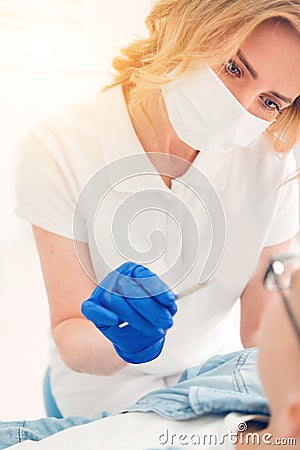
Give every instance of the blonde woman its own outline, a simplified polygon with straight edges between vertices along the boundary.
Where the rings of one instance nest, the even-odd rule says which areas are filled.
[[[261,280],[271,255],[288,251],[291,239],[299,229],[297,182],[277,186],[296,169],[292,150],[300,132],[300,2],[269,0],[161,0],[155,4],[147,20],[149,36],[130,45],[114,61],[115,77],[111,85],[102,92],[33,130],[27,140],[19,173],[17,213],[32,224],[49,300],[53,344],[50,363],[50,378],[52,392],[62,415],[95,415],[99,410],[119,411],[148,391],[172,385],[183,370],[229,348],[226,318],[235,302],[240,298],[241,313],[240,332],[244,347],[256,346],[262,313],[274,294],[263,291]],[[192,169],[204,174],[220,199],[226,220],[226,241],[221,260],[210,282],[177,303],[176,293],[196,284],[211,243],[211,231],[203,207],[183,181]],[[127,223],[113,221],[117,211],[133,196],[138,213],[149,209],[149,194],[154,190],[168,213],[170,195],[176,197],[179,228],[187,239],[182,241],[168,216],[140,214],[130,237],[133,247],[140,249],[140,258],[135,259],[121,248]],[[163,253],[151,259],[142,257],[149,234],[158,229],[164,233],[165,245]],[[111,181],[110,188],[94,211],[96,189],[84,189],[99,169],[102,177]],[[145,167],[128,180],[128,165],[138,155],[144,155]],[[184,230],[190,214],[195,218],[200,239]],[[115,178],[114,162],[122,160],[124,171]],[[191,262],[190,254],[198,247],[197,259]],[[72,241],[75,216],[75,247]],[[80,197],[80,215],[76,209]]]

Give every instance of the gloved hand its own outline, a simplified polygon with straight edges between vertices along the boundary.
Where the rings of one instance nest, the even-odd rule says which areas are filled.
[[[92,293],[91,297],[82,303],[82,312],[85,317],[93,322],[98,329],[112,342],[116,351],[123,360],[130,363],[137,364],[153,360],[160,354],[163,348],[166,333],[173,323],[172,317],[178,309],[175,302],[176,296],[158,276],[143,266],[128,261],[114,271],[108,274]],[[127,321],[129,325],[120,328],[119,324]]]

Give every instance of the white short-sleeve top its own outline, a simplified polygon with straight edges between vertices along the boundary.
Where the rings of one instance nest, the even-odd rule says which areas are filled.
[[[275,245],[290,239],[299,231],[299,210],[298,185],[296,181],[290,182],[277,189],[281,182],[296,169],[292,151],[284,158],[279,158],[265,137],[261,136],[252,148],[238,147],[228,152],[199,152],[193,164],[201,170],[213,185],[222,203],[226,220],[226,241],[222,259],[211,281],[203,288],[178,302],[178,312],[174,318],[174,324],[167,334],[166,343],[161,355],[154,361],[136,366],[135,370],[158,376],[166,376],[180,372],[185,368],[196,364],[221,351],[225,337],[220,324],[241,294],[254,270],[263,247]],[[121,87],[117,86],[103,93],[93,95],[84,102],[72,107],[33,129],[25,140],[18,170],[16,213],[29,222],[64,237],[73,238],[72,230],[74,210],[81,191],[94,174],[114,161],[127,156],[144,153],[130,120]],[[145,264],[174,287],[175,292],[193,285],[198,279],[201,263],[205,258],[211,242],[211,231],[205,209],[184,187],[178,178],[172,181],[171,192],[184,202],[199,220],[200,240],[199,258],[179,285],[180,266],[184,272],[189,252],[181,241],[180,229],[185,223],[184,214],[175,221],[168,215],[150,208],[137,214],[131,224],[119,222],[120,232],[128,227],[129,241],[141,254],[149,249],[149,237],[154,229],[164,232],[165,246],[161,256]],[[112,223],[118,206],[133,194],[145,190],[146,197],[152,188],[161,192],[162,199],[169,190],[158,175],[148,174],[146,172],[122,181],[111,187],[99,205],[96,216],[89,215],[89,202],[94,200],[86,197],[77,220],[77,239],[90,244],[94,232],[97,237],[97,248],[90,246],[91,258],[98,283],[110,271],[128,259],[117,247],[112,231]],[[180,262],[173,277],[171,267],[178,258]]]

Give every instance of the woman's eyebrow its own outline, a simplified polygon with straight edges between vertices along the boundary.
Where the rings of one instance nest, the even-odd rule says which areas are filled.
[[[237,53],[237,55],[240,60],[245,66],[246,67],[253,78],[256,79],[258,78],[258,74],[240,50]],[[273,95],[288,104],[292,104],[293,102],[294,101],[290,98],[286,97],[283,95],[276,92],[269,92]]]
[[[293,100],[282,95],[277,93],[278,92],[269,92],[273,95],[282,100],[286,103],[288,104],[292,104],[293,102]]]
[[[241,51],[240,49],[237,53],[237,55],[240,60],[245,66],[248,70],[254,79],[257,79],[258,77],[258,75],[254,68],[251,65],[247,60]]]

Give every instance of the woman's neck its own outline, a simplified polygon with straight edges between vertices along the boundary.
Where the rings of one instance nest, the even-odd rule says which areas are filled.
[[[161,97],[160,93],[156,93],[149,101],[144,111],[141,106],[137,105],[130,109],[128,108],[129,94],[123,90],[129,116],[136,134],[141,144],[146,152],[158,152],[176,156],[186,160],[192,163],[198,153],[198,151],[189,146],[178,138],[169,120],[164,101]]]
[[[128,112],[132,125],[139,140],[144,150],[148,155],[152,163],[156,168],[166,186],[170,189],[172,179],[182,176],[193,162],[199,152],[188,145],[179,139],[169,121],[164,102],[159,93],[153,96],[147,104],[146,110],[143,110],[141,106],[136,106],[130,109],[128,108],[129,94],[123,90]],[[167,155],[162,158],[158,157],[160,153]],[[171,175],[165,175],[166,173]]]

